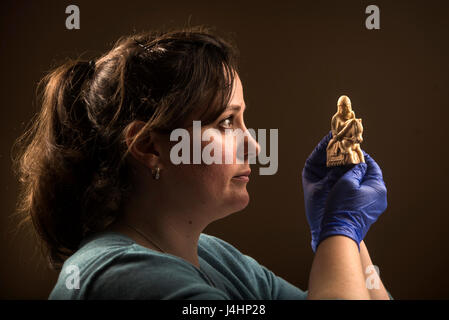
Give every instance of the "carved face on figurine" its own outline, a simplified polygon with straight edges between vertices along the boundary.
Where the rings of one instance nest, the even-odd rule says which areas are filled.
[[[345,113],[351,112],[352,111],[352,107],[351,102],[348,96],[344,95],[343,95],[338,99],[337,104],[339,111],[341,111]]]

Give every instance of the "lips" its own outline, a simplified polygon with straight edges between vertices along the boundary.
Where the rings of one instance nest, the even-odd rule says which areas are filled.
[[[251,170],[247,170],[233,177],[233,179],[245,181],[249,181],[249,176],[251,172]]]
[[[248,170],[247,170],[233,177],[239,177],[246,176],[248,177],[250,175],[251,171],[250,169]]]

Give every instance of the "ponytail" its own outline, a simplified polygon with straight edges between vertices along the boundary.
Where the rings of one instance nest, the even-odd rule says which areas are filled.
[[[94,69],[93,62],[75,61],[68,61],[43,78],[38,87],[40,92],[42,109],[30,127],[17,142],[26,146],[17,162],[20,180],[23,186],[21,201],[18,211],[26,214],[25,222],[31,220],[38,236],[43,243],[42,249],[50,249],[45,254],[49,259],[50,265],[59,268],[65,258],[77,249],[82,238],[89,230],[88,216],[86,210],[86,191],[89,191],[94,173],[98,168],[98,155],[95,146],[96,134],[89,118],[86,102],[86,96]]]

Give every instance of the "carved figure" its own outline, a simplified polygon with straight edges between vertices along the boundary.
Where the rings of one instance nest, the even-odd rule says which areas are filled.
[[[355,117],[349,97],[342,95],[337,102],[337,113],[332,118],[331,122],[332,138],[329,142],[327,148],[327,163],[326,161],[327,167],[361,163],[365,161],[360,145],[363,140],[362,135],[363,131],[362,120]]]

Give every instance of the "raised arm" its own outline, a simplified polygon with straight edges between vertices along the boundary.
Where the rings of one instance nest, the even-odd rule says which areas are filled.
[[[372,296],[366,284],[365,270],[372,262],[367,257],[362,241],[370,227],[385,210],[387,205],[386,189],[379,166],[368,154],[364,153],[366,162],[350,167],[335,167],[329,168],[325,166],[326,156],[325,150],[332,135],[328,134],[318,145],[306,161],[302,175],[306,216],[311,230],[312,240],[312,250],[316,253],[309,278],[308,299],[365,299],[378,298],[378,295]]]
[[[357,245],[353,240],[347,237],[336,235],[328,238],[322,241],[317,250],[313,261],[309,279],[308,294],[307,299],[351,299],[349,300],[361,299],[368,300],[372,298],[365,284],[365,279],[359,252]]]
[[[348,130],[350,129],[352,121],[356,121],[351,119],[351,120],[346,121],[344,127],[338,132],[336,136],[337,140],[339,140],[344,136],[345,136]]]

